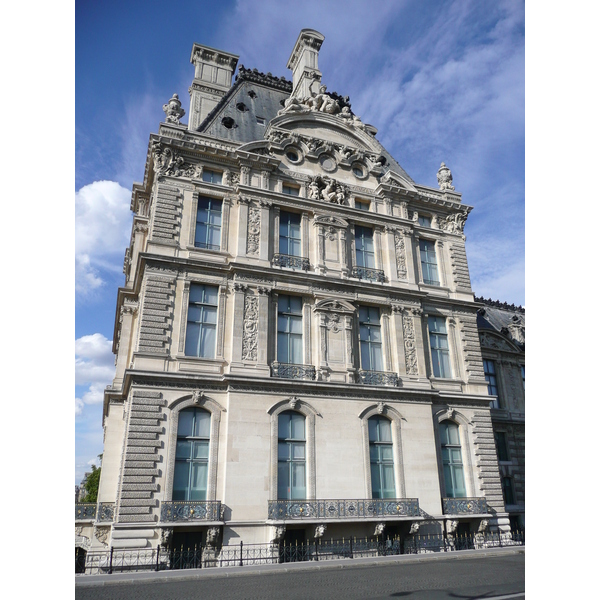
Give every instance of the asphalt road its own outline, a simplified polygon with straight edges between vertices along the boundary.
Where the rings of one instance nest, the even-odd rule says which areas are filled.
[[[465,599],[523,599],[525,587],[525,554],[519,553],[494,556],[429,561],[401,564],[381,564],[349,566],[342,569],[312,570],[299,570],[295,572],[274,572],[258,575],[252,574],[179,581],[148,581],[122,584],[114,582],[103,586],[76,586],[76,600],[208,600],[220,598],[231,600],[307,599],[330,600],[378,600],[398,598],[407,598],[412,600]]]

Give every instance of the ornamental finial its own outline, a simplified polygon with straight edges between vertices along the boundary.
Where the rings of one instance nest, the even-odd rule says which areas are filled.
[[[165,121],[168,123],[180,124],[180,119],[185,115],[185,111],[181,107],[181,103],[178,97],[178,94],[173,94],[172,98],[167,103],[163,105],[163,110],[166,115]]]

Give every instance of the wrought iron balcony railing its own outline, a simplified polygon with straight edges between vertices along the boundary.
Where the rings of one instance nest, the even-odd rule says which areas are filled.
[[[97,516],[97,522],[112,522],[114,519],[115,503],[98,503]]]
[[[310,267],[310,262],[308,258],[304,258],[302,257],[276,253],[273,257],[272,264],[276,266],[287,267],[295,269],[301,269],[307,271]]]
[[[485,498],[442,498],[443,514],[461,515],[466,514],[485,514],[488,512]]]
[[[293,364],[274,362],[271,366],[272,377],[306,380],[316,380],[316,368],[312,365],[307,365]]]
[[[97,505],[94,503],[75,503],[75,520],[95,520],[97,512]]]
[[[376,281],[381,283],[385,283],[385,274],[383,270],[368,268],[365,267],[353,266],[351,276],[360,279],[366,279],[372,281]]]
[[[161,502],[160,520],[163,522],[184,522],[207,521],[222,521],[221,501],[171,501],[169,502]]]
[[[282,500],[268,501],[268,518],[273,520],[322,519],[360,519],[392,517],[419,517],[419,506],[418,499],[369,499],[349,500],[345,499],[335,500]]]
[[[398,377],[397,373],[362,370],[358,372],[359,380],[360,384],[371,385],[396,386],[398,385]]]

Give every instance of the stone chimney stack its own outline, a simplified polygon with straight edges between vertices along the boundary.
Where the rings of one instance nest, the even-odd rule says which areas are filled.
[[[315,81],[320,82],[322,74],[318,68],[318,54],[325,37],[320,33],[311,29],[303,29],[299,35],[287,64],[287,68],[292,70],[293,74],[293,87],[292,96],[302,98],[310,95],[310,86]],[[318,91],[316,86],[312,86],[314,91]]]
[[[232,77],[238,62],[239,56],[212,48],[194,43],[191,54],[190,62],[195,65],[195,74],[193,82],[189,89],[190,97],[190,104],[188,130],[196,130],[204,119],[231,87]]]

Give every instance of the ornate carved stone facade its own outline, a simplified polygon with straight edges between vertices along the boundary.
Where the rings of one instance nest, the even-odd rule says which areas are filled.
[[[476,532],[483,517],[491,530],[509,531],[509,522],[499,489],[500,473],[488,423],[492,420],[476,322],[479,305],[473,297],[466,260],[464,226],[471,208],[453,188],[449,169],[439,169],[440,190],[415,183],[377,139],[377,129],[354,115],[349,98],[326,89],[317,62],[323,35],[303,29],[289,59],[293,81],[241,67],[231,85],[239,57],[194,43],[191,61],[195,68],[187,126],[176,96],[165,105],[166,119],[150,137],[144,182],[134,184],[132,237],[126,258],[125,282],[118,292],[113,349],[117,357],[114,384],[104,392],[105,445],[99,499],[116,507],[109,541],[114,548],[178,547],[192,542],[206,547],[203,566],[215,566],[223,545],[330,536],[334,538],[374,535],[403,535],[442,531],[446,520],[462,522]],[[481,512],[448,513],[442,453],[443,426],[459,429],[465,482],[457,493]],[[186,479],[177,459],[188,418],[205,419],[197,455],[189,459],[202,474],[202,487]],[[393,459],[388,471],[387,510],[378,487],[383,463],[373,459],[375,425],[386,429]],[[483,331],[481,341],[493,337],[507,361],[516,340],[524,339],[524,321],[505,322],[507,334]],[[303,475],[293,485],[285,452],[293,444]],[[518,391],[518,370],[501,362],[508,390]],[[100,547],[109,538],[98,528],[87,544]],[[289,439],[283,423],[289,417],[301,425]],[[433,263],[438,280],[426,271]]]

